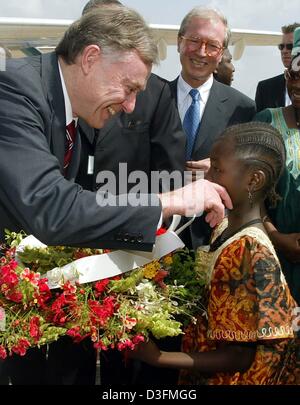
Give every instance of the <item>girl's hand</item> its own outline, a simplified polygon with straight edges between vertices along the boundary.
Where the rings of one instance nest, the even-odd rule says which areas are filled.
[[[157,366],[159,361],[159,357],[161,356],[161,352],[157,346],[153,341],[149,340],[150,341],[140,343],[136,346],[134,350],[127,352],[128,358],[137,359],[145,362],[153,366]]]
[[[288,260],[293,263],[300,263],[300,233],[296,233],[286,234],[275,231],[277,232],[273,232],[269,235],[276,249],[282,253],[286,258]]]
[[[200,160],[196,161],[187,161],[185,170],[187,171],[191,171],[192,173],[192,181],[196,181],[198,178],[202,178],[205,177],[205,176],[208,171],[210,167],[210,158]]]

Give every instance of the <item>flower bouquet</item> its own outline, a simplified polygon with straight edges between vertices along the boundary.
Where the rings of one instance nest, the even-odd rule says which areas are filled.
[[[151,334],[157,338],[181,334],[183,324],[186,320],[190,321],[199,311],[202,290],[205,284],[200,274],[195,272],[194,261],[188,250],[181,250],[126,273],[110,278],[103,279],[90,283],[78,284],[78,278],[61,279],[57,288],[51,290],[45,274],[55,267],[63,266],[79,258],[108,253],[99,250],[65,247],[43,247],[35,248],[27,247],[20,251],[15,249],[25,235],[9,233],[6,245],[1,247],[0,277],[0,359],[13,353],[24,355],[28,348],[48,344],[64,336],[70,336],[76,343],[89,336],[93,340],[95,348],[103,350],[114,348],[121,350],[128,348],[132,349]]]

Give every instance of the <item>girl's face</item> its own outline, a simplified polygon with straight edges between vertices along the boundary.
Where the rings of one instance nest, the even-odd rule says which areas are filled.
[[[224,187],[225,187],[232,200],[234,208],[240,205],[248,199],[248,182],[249,178],[247,170],[240,160],[235,157],[235,151],[231,141],[229,140],[222,140],[215,143],[212,149],[210,157],[211,165],[206,177],[207,179]]]

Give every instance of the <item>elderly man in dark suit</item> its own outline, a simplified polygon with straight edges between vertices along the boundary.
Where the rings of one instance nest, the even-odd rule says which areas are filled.
[[[190,199],[194,196],[192,211],[199,212],[202,207],[204,194],[204,207],[211,209],[212,226],[224,215],[223,199],[230,206],[230,200],[225,190],[216,185],[203,181],[185,189],[158,195],[143,195],[140,206],[124,205],[124,200],[110,199],[110,195],[85,191],[74,181],[79,163],[80,147],[80,138],[75,134],[74,121],[78,118],[85,120],[91,128],[100,128],[113,116],[121,111],[131,113],[134,109],[137,92],[144,89],[153,64],[157,59],[157,49],[150,30],[140,15],[127,8],[106,8],[84,17],[70,26],[54,53],[26,59],[8,61],[6,72],[0,72],[0,166],[2,177],[0,192],[0,228],[2,241],[5,228],[17,231],[21,229],[33,234],[47,244],[57,244],[147,250],[152,249],[159,220],[177,213],[183,215],[187,207],[191,208]],[[35,384],[41,382],[42,376],[33,358],[24,357],[23,368],[19,357],[15,368],[14,357],[9,359],[11,377],[19,377],[14,381],[18,384]],[[40,364],[41,356],[39,351],[37,363]]]
[[[173,93],[176,100],[180,116],[187,134],[187,141],[188,145],[186,157],[186,168],[196,174],[198,170],[206,171],[209,166],[209,157],[211,148],[214,142],[225,128],[234,124],[251,121],[256,111],[254,101],[238,91],[215,80],[213,74],[222,58],[223,52],[227,47],[230,34],[226,19],[221,13],[209,8],[196,7],[185,16],[181,24],[178,35],[178,50],[182,67],[180,76],[170,84]],[[199,218],[190,227],[191,235],[186,234],[185,243],[195,248],[200,245],[207,244],[210,232],[204,221]],[[190,126],[191,118],[190,113],[192,107],[195,111],[197,122],[194,126],[194,133],[190,134]],[[191,98],[195,91],[198,97],[196,102]],[[191,236],[191,242],[187,239]]]
[[[255,98],[257,110],[259,112],[267,108],[272,108],[283,107],[291,104],[291,102],[287,90],[286,85],[286,81],[283,73],[279,75],[259,82],[256,90],[256,94]],[[289,25],[281,27],[282,33],[282,40],[278,47],[281,53],[281,59],[283,64],[285,68],[288,68],[291,62],[291,54],[293,46],[293,34],[296,28],[300,26],[299,22]]]
[[[122,113],[112,118],[101,130],[95,131],[85,127],[81,137],[82,144],[81,161],[76,181],[86,189],[95,191],[103,186],[103,182],[98,175],[100,172],[108,170],[116,175],[116,193],[120,194],[124,190],[129,190],[133,185],[126,181],[133,171],[142,171],[150,179],[155,174],[164,170],[170,173],[175,170],[183,173],[185,162],[185,146],[186,140],[176,106],[168,85],[167,81],[152,73],[147,83],[146,89],[138,94],[134,111],[129,114]],[[85,6],[82,13],[93,12],[93,10],[111,5],[122,7],[122,3],[117,0],[90,0]],[[151,182],[149,182],[147,190],[151,191]],[[80,126],[84,127],[84,123]]]

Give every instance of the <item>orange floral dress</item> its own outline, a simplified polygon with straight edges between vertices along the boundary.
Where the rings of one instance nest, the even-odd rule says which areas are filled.
[[[196,371],[185,370],[181,371],[180,384],[236,385],[295,384],[300,381],[300,370],[296,363],[296,348],[293,328],[295,303],[286,284],[280,265],[273,247],[269,239],[259,228],[250,227],[245,229],[228,240],[211,255],[210,267],[212,268],[208,292],[208,302],[207,319],[200,315],[196,324],[192,324],[186,329],[182,344],[183,352],[208,351],[216,349],[218,343],[225,342],[256,343],[256,354],[252,365],[246,372],[224,373],[218,373],[210,377],[206,377]],[[203,262],[208,263],[206,258]]]

